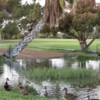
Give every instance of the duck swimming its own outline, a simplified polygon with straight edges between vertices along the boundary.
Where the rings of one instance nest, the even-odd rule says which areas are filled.
[[[6,78],[6,81],[4,85],[5,90],[10,91],[11,91],[13,87],[8,84],[9,78]]]
[[[45,85],[44,88],[45,92],[44,90],[44,96],[47,97],[48,97],[47,87]]]
[[[64,88],[63,91],[65,91],[64,96],[65,100],[74,100],[78,97],[74,95],[69,93],[68,92],[67,88]]]
[[[87,95],[88,100],[100,100],[98,99],[94,99],[90,98],[89,94],[88,97]]]

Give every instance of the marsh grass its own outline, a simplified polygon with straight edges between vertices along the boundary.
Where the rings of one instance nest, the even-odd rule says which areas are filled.
[[[38,95],[37,96],[31,95],[24,95],[19,93],[17,89],[18,88],[16,88],[11,91],[5,91],[4,88],[0,87],[0,100],[57,100],[53,98],[49,98],[41,97]]]
[[[45,68],[35,68],[24,71],[20,72],[23,74],[21,75],[24,75],[28,78],[32,80],[32,79],[37,81],[40,80],[38,81],[42,80],[41,81],[50,79],[52,81],[66,81],[68,82],[70,80],[77,80],[75,81],[79,80],[92,79],[94,82],[99,80],[99,75],[100,75],[99,71],[94,70],[89,68],[90,69],[83,68],[79,68],[75,69],[68,67],[70,68],[63,67],[65,68],[47,68],[43,67]]]
[[[3,64],[4,60],[4,59],[0,54],[0,65]]]

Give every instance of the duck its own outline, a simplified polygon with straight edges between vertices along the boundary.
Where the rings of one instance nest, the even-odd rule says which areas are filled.
[[[29,81],[26,81],[26,85],[24,86],[23,87],[21,82],[19,82],[18,87],[19,94],[20,93],[26,95],[30,94],[29,93],[28,86],[29,83],[30,85]]]
[[[50,92],[50,90],[48,93],[47,86],[44,86],[44,95],[43,93],[44,97],[51,98],[53,98],[53,96]]]
[[[47,86],[44,86],[44,91],[45,89],[44,94],[44,96],[46,97],[50,97],[48,95],[47,89]]]
[[[69,93],[68,92],[67,88],[64,88],[63,91],[65,91],[64,95],[64,99],[67,100],[74,100],[78,97],[77,96]]]
[[[98,99],[94,99],[90,98],[90,95],[87,96],[88,100],[100,100]]]
[[[11,91],[13,87],[12,86],[8,84],[9,78],[6,78],[6,81],[4,85],[4,89],[7,91]]]

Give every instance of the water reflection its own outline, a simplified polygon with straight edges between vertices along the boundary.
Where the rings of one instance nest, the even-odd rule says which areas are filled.
[[[14,68],[15,68],[17,71],[19,67],[22,68],[27,69],[33,67],[54,67],[59,68],[66,67],[79,68],[77,67],[84,68],[89,68],[96,69],[100,69],[100,60],[94,60],[82,61],[82,62],[74,60],[75,61],[70,62],[66,60],[63,58],[54,58],[52,59],[24,59],[26,60],[21,59],[16,61],[13,61],[13,62],[9,60],[10,61],[5,60],[5,62],[9,67]]]
[[[22,83],[25,83],[26,79],[27,80],[31,81],[31,86],[33,86],[38,92],[42,97],[44,94],[44,86],[47,86],[47,91],[48,89],[49,94],[56,98],[64,98],[64,92],[62,91],[65,86],[68,90],[68,92],[74,94],[78,96],[77,100],[88,100],[88,96],[89,94],[90,98],[96,99],[100,99],[100,87],[99,85],[94,88],[92,88],[86,87],[82,88],[77,85],[74,85],[70,83],[66,83],[60,82],[56,83],[52,83],[48,80],[44,81],[40,83],[36,83],[33,81],[28,79],[24,76],[25,77],[20,76],[19,71],[22,70],[27,70],[34,67],[54,67],[58,68],[67,67],[77,68],[79,67],[83,68],[83,67],[87,68],[100,69],[100,63],[99,59],[98,61],[91,60],[83,62],[79,62],[75,60],[71,61],[69,61],[63,58],[55,58],[51,59],[26,59],[24,60],[22,59],[15,61],[8,60],[6,59],[3,65],[0,66],[0,69],[2,73],[0,73],[0,85],[3,85],[5,81],[5,80],[7,77],[11,80],[9,84],[16,85],[18,84],[19,77],[21,78]]]
[[[77,61],[73,62],[72,67],[74,68],[78,68],[78,67],[82,68],[86,68],[89,69],[87,68],[98,69],[96,70],[100,69],[100,60],[95,61],[97,60],[88,60],[90,61],[79,62]]]
[[[16,64],[17,67],[17,65],[21,67],[27,68],[34,67],[54,67],[59,68],[66,67],[79,68],[77,67],[83,68],[87,68],[100,69],[100,60],[91,60],[79,62],[79,61],[74,60],[70,62],[67,60],[63,58],[54,58],[50,59],[37,59],[33,60],[35,59],[31,59],[21,60],[23,59],[19,60],[18,59],[19,64],[20,65]]]

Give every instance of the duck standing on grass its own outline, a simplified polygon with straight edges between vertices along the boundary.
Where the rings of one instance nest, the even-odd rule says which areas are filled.
[[[31,84],[27,81],[26,80],[26,85],[24,86],[23,87],[21,81],[18,85],[18,89],[20,93],[25,95],[29,94],[28,84]]]
[[[5,90],[10,91],[11,91],[13,87],[12,86],[8,84],[9,78],[6,78],[6,81],[4,85]]]
[[[67,88],[64,88],[63,91],[65,91],[64,95],[64,99],[67,100],[76,100],[77,96],[69,93],[68,92]]]

